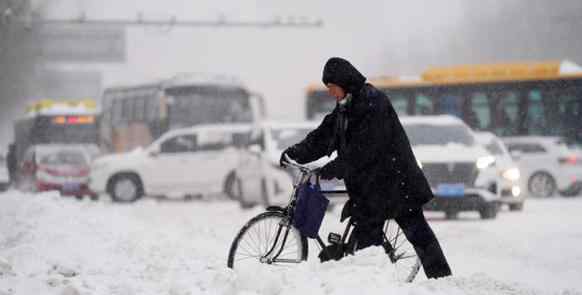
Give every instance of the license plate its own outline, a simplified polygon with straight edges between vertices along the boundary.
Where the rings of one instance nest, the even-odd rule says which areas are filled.
[[[76,183],[65,183],[63,186],[63,191],[66,192],[74,192],[79,190],[80,188],[80,184]]]
[[[441,184],[437,186],[436,194],[439,196],[444,197],[460,197],[464,196],[465,192],[465,188],[464,184],[460,183],[461,184]]]

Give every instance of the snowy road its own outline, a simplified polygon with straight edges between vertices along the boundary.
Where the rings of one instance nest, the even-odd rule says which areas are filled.
[[[370,249],[338,262],[320,264],[313,259],[295,269],[246,274],[233,272],[225,267],[227,251],[235,234],[242,224],[261,210],[241,211],[237,204],[229,202],[193,202],[185,203],[148,200],[125,206],[102,202],[78,201],[61,198],[54,194],[28,195],[15,192],[0,194],[0,294],[257,294],[428,294],[582,294],[582,198],[541,200],[528,200],[524,212],[518,213],[504,211],[494,221],[481,221],[476,214],[462,214],[458,221],[445,221],[440,214],[428,214],[456,276],[441,280],[426,280],[422,274],[413,284],[398,284],[391,279],[385,257],[380,249]],[[335,210],[326,217],[323,233],[341,228],[337,221],[339,212]],[[310,244],[310,256],[318,254],[314,244]]]

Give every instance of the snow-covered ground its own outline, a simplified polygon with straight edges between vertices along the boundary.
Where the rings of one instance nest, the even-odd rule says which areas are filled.
[[[582,294],[582,198],[539,200],[529,200],[523,212],[503,212],[493,221],[481,221],[476,214],[461,214],[458,221],[446,221],[437,213],[428,214],[454,271],[454,277],[438,280],[427,280],[422,274],[411,284],[396,283],[390,275],[390,266],[381,249],[369,249],[341,261],[319,264],[315,258],[293,269],[269,269],[255,273],[238,273],[226,268],[227,251],[234,236],[241,226],[261,209],[242,211],[234,202],[165,202],[146,200],[130,205],[120,205],[107,202],[78,201],[60,197],[55,193],[32,195],[11,191],[0,195],[0,294],[173,294],[418,294]],[[337,209],[326,216],[323,233],[340,230]],[[311,256],[318,254],[315,245],[310,243]]]

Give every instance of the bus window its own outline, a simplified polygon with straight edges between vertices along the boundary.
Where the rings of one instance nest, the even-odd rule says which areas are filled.
[[[405,94],[389,91],[385,92],[389,99],[395,110],[399,116],[406,115],[408,112],[408,98]]]
[[[165,93],[173,98],[173,103],[170,107],[170,127],[173,128],[208,123],[235,123],[252,122],[253,118],[253,112],[250,105],[249,96],[243,89],[238,88],[234,88],[207,86],[200,86],[196,87],[184,87],[168,88]]]
[[[494,119],[495,123],[494,133],[495,133],[501,136],[508,136],[517,134],[518,123],[519,113],[519,92],[511,92],[507,92],[499,93],[496,100],[495,105]]]
[[[146,102],[146,108],[147,120],[151,122],[156,120],[161,117],[160,108],[161,102],[160,95],[156,92],[148,94],[150,95]]]
[[[556,131],[552,134],[566,137],[568,141],[576,141],[581,124],[579,119],[582,115],[581,111],[582,103],[582,98],[578,98],[575,89],[562,89],[551,92],[546,98],[545,105],[548,118],[547,121],[551,129]]]
[[[416,93],[414,98],[414,114],[421,115],[427,115],[434,114],[435,112],[435,106],[434,102],[432,98],[422,93]]]
[[[461,96],[451,91],[451,92],[443,94],[440,98],[440,113],[445,114],[449,114],[457,117],[462,119],[462,102],[463,100]]]
[[[484,93],[480,92],[476,92],[468,96],[468,107],[467,112],[464,117],[467,124],[473,128],[479,130],[488,130],[491,126],[491,106],[489,102],[488,96]]]
[[[542,98],[542,92],[539,90],[532,90],[528,92],[526,97],[528,104],[527,112],[526,113],[525,126],[527,130],[529,135],[548,135],[548,130],[547,130],[545,114],[544,106]]]
[[[112,102],[111,113],[112,111],[112,123],[119,123],[122,119],[122,100],[116,99]]]
[[[140,121],[144,119],[145,119],[146,103],[146,97],[144,97],[142,96],[135,99],[135,119],[140,120]]]
[[[122,121],[128,122],[132,120],[132,109],[131,102],[132,104],[132,99],[126,96],[121,100],[122,104],[121,113]]]

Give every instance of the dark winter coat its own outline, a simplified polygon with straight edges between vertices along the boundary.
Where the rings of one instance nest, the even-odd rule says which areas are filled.
[[[419,208],[433,198],[431,189],[413,154],[409,141],[394,109],[387,96],[370,84],[365,84],[365,78],[350,64],[342,60],[331,68],[327,64],[324,70],[324,84],[331,82],[348,90],[352,97],[347,106],[336,106],[332,113],[326,116],[318,128],[309,133],[305,139],[289,149],[289,155],[300,163],[308,163],[338,150],[338,157],[326,165],[328,169],[332,169],[338,178],[343,178],[352,204],[351,213],[357,219],[383,219],[395,217],[403,210]]]

